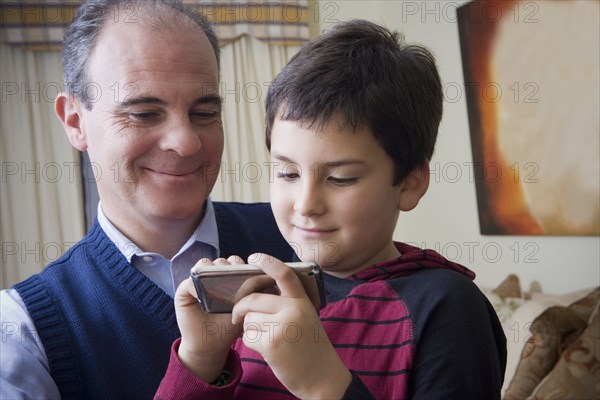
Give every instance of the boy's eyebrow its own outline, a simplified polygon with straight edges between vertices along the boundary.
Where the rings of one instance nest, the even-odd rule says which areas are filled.
[[[274,152],[271,152],[271,157],[278,160],[288,164],[292,164],[296,162],[293,161],[287,157]]]
[[[365,164],[365,161],[356,159],[342,159],[344,160],[339,160],[328,162],[320,163],[326,167],[333,167],[333,168],[347,165],[356,164]],[[281,161],[287,164],[295,164],[296,162],[292,160],[285,156],[272,152],[271,155],[274,159]]]
[[[141,104],[154,104],[165,105],[166,103],[165,101],[159,98],[150,96],[141,96],[121,101],[123,102],[118,102],[117,106],[120,108],[125,108],[136,105]],[[221,96],[214,94],[199,97],[193,101],[193,105],[208,104],[215,104],[220,106],[222,104],[223,100]]]
[[[361,160],[347,159],[349,160],[341,160],[323,163],[325,166],[330,167],[336,167],[348,165],[357,164],[365,164],[365,161]]]

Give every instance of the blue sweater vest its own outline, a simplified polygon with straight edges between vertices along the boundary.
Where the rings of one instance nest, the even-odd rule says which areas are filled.
[[[59,259],[47,266],[44,271],[14,286],[22,298],[35,325],[49,361],[50,372],[60,391],[62,398],[97,399],[137,399],[152,398],[167,368],[172,343],[179,335],[172,299],[144,275],[130,265],[96,222],[86,236]],[[215,203],[215,212],[218,226],[221,256],[236,254],[244,258],[256,251],[267,252],[283,260],[290,260],[294,253],[279,233],[268,204]]]

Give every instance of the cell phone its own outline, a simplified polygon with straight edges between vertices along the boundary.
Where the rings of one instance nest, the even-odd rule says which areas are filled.
[[[257,292],[275,294],[281,294],[274,280],[266,274],[259,268],[250,264],[238,265],[200,265],[196,264],[190,271],[197,293],[200,305],[203,310],[210,313],[231,313],[234,305],[242,298],[251,293]],[[315,263],[292,262],[285,265],[294,270],[302,283],[306,293],[317,310],[321,309],[325,303],[325,299],[321,268]]]

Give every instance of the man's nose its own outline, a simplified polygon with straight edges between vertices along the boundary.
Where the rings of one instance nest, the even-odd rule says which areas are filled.
[[[200,138],[200,132],[198,132],[198,127],[194,126],[190,120],[190,118],[186,116],[187,117],[175,118],[167,126],[161,141],[161,149],[165,151],[173,151],[182,157],[186,157],[194,155],[201,149],[202,145]]]

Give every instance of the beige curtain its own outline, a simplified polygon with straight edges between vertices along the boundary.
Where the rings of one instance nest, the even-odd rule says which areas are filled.
[[[0,118],[0,149],[2,170],[0,216],[2,252],[2,268],[0,272],[0,287],[5,288],[41,270],[43,266],[54,260],[83,236],[84,219],[79,155],[70,145],[62,128],[53,111],[53,100],[62,87],[60,54],[56,52],[29,52],[0,43],[0,80],[2,87]]]
[[[225,146],[220,173],[211,196],[216,200],[251,202],[269,200],[269,182],[273,174],[273,169],[269,163],[269,157],[265,143],[265,100],[268,88],[274,77],[286,64],[293,55],[299,50],[300,46],[274,46],[245,35],[236,41],[222,48],[221,75],[221,94],[224,99],[223,121],[225,134]]]
[[[244,35],[249,35],[271,44],[288,45],[301,45],[309,39],[311,23],[315,23],[318,14],[313,0],[266,0],[259,1],[251,0],[220,0],[216,1],[182,0],[190,7],[205,14],[213,24],[219,41],[224,45]],[[34,50],[43,50],[60,49],[66,27],[71,23],[82,0],[38,0],[17,2],[8,1],[0,6],[0,42],[8,43],[21,47]],[[139,15],[135,5],[126,3],[116,16],[126,22],[135,23]]]

